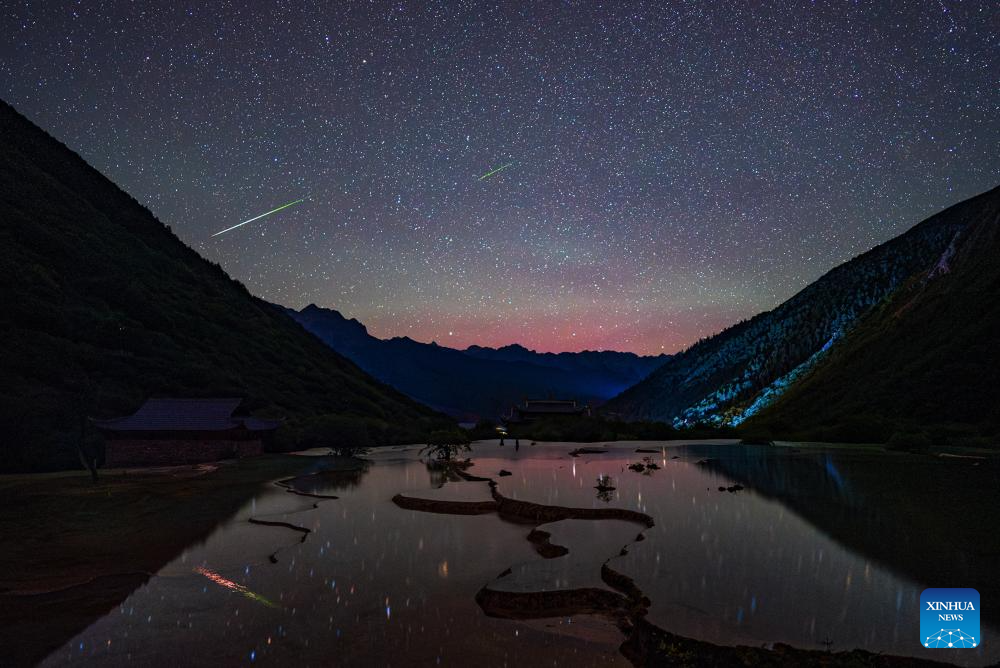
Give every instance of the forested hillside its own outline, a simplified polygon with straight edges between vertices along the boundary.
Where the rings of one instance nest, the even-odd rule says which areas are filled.
[[[920,223],[907,232],[834,269],[773,310],[736,325],[675,356],[645,380],[609,402],[605,409],[629,419],[651,419],[668,421],[680,426],[701,423],[737,425],[761,410],[811,371],[868,313],[888,299],[913,276],[926,270],[942,256],[963,229],[981,218],[984,208],[994,206],[999,191],[995,190],[956,205]]]
[[[818,440],[887,440],[901,447],[918,447],[933,443],[962,443],[992,446],[1000,444],[1000,275],[1000,187],[975,200],[975,218],[956,235],[936,260],[912,277],[894,295],[869,315],[806,376],[748,423],[748,428],[791,437]]]

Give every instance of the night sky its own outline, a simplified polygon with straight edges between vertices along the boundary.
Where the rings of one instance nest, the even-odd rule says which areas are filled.
[[[518,342],[541,350],[620,349],[645,353],[672,352],[784,300],[835,265],[894,236],[931,213],[1000,183],[1000,3],[945,0],[855,3],[757,2],[466,3],[60,2],[5,2],[0,12],[0,95],[144,203],[183,240],[264,298],[297,308],[312,302],[362,320],[377,337],[403,335],[457,347]],[[218,236],[211,234],[300,197],[307,201]]]

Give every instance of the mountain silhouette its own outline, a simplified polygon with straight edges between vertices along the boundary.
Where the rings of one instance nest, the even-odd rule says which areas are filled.
[[[244,409],[258,414],[284,418],[279,445],[294,448],[298,434],[317,418],[334,416],[360,422],[384,441],[419,439],[444,418],[373,378],[321,342],[188,247],[146,209],[73,152],[0,101],[0,131],[5,149],[0,153],[0,291],[0,344],[5,358],[0,368],[0,410],[6,430],[1,470],[78,467],[77,444],[87,437],[87,418],[131,414],[148,396],[244,396]]]
[[[631,353],[604,351],[587,351],[576,353],[537,353],[516,344],[497,349],[475,346],[460,350],[400,337],[383,340],[369,334],[365,326],[356,320],[346,318],[337,311],[310,305],[300,311],[288,310],[289,315],[331,347],[383,382],[436,409],[463,419],[495,419],[523,398],[572,398],[593,404],[599,404],[642,379],[666,360],[668,355],[644,357]]]

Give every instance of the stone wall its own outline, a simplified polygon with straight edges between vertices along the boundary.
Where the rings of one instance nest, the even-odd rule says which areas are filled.
[[[199,463],[252,456],[262,454],[261,440],[220,440],[110,439],[105,442],[105,468],[112,468],[143,466],[164,466]]]

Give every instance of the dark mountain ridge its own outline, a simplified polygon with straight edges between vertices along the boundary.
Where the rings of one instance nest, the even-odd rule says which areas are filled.
[[[335,350],[349,358],[370,374],[429,406],[463,419],[495,419],[512,405],[526,397],[568,397],[596,405],[640,380],[668,357],[645,357],[622,352],[538,353],[517,345],[496,349],[473,346],[464,351],[433,344],[421,343],[405,337],[379,339],[369,334],[364,325],[333,310],[310,305],[300,311],[286,310],[289,315]]]
[[[0,132],[4,149],[0,157],[0,349],[0,410],[5,428],[1,469],[16,470],[78,466],[76,446],[87,437],[86,418],[130,414],[147,396],[242,396],[248,411],[287,419],[279,434],[291,446],[314,419],[335,417],[354,421],[381,439],[419,438],[444,418],[375,380],[227,276],[220,267],[201,258],[147,210],[70,150],[0,101]]]
[[[607,403],[605,409],[628,419],[650,419],[670,422],[679,426],[701,423],[738,425],[764,408],[813,369],[863,318],[915,275],[939,260],[959,232],[978,219],[985,204],[996,200],[999,190],[994,190],[948,208],[920,223],[903,234],[835,268],[774,309],[740,323],[677,354],[646,379]]]
[[[642,379],[665,362],[670,356],[666,354],[651,356],[641,356],[633,352],[583,350],[579,352],[539,353],[518,344],[512,344],[498,348],[492,348],[473,345],[464,350],[465,354],[485,359],[505,361],[520,361],[574,372],[587,371],[606,374],[612,379],[618,377],[629,386]]]

